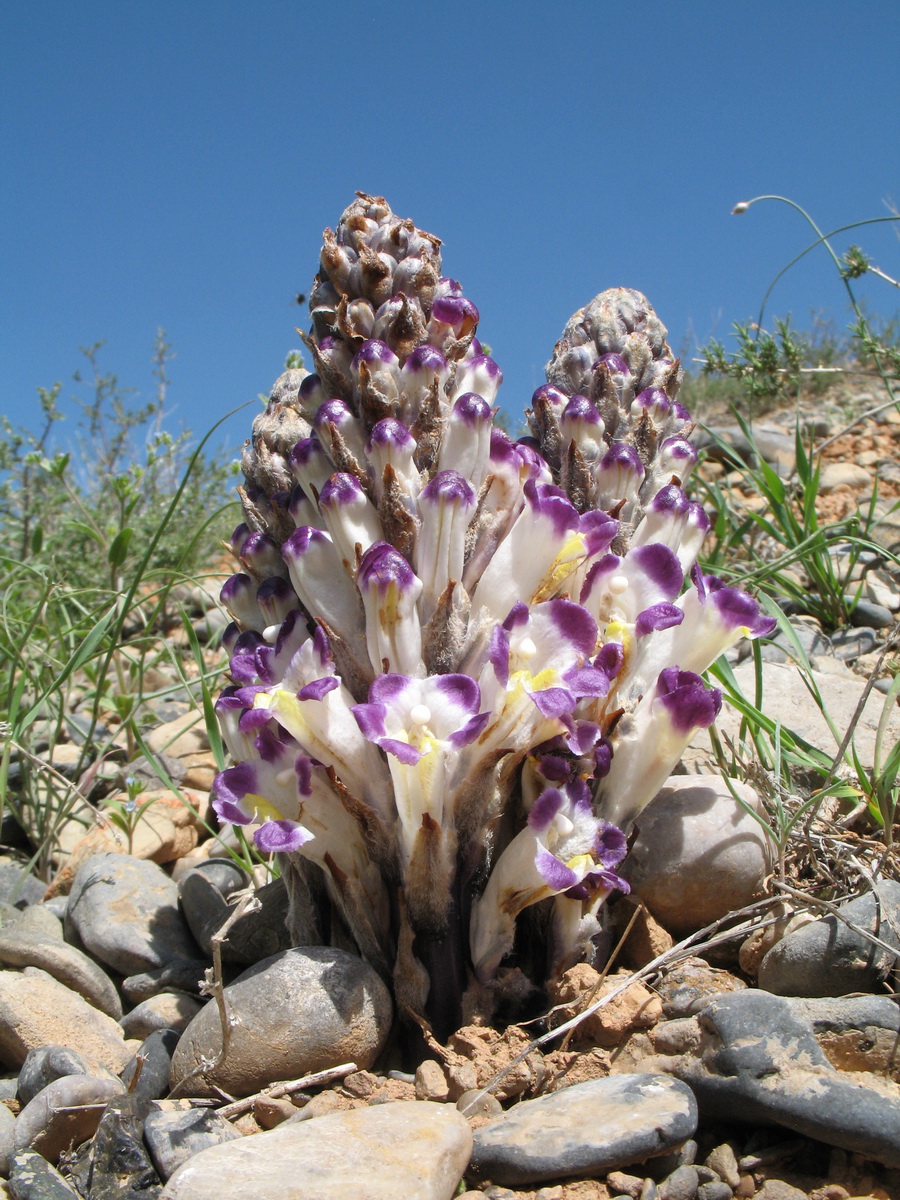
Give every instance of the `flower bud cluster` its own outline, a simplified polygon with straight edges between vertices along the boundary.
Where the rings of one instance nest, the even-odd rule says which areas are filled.
[[[260,852],[276,853],[291,896],[291,927],[297,941],[347,939],[393,983],[399,1004],[443,1034],[524,966],[538,985],[590,952],[604,898],[625,883],[616,873],[630,824],[669,774],[693,733],[714,721],[722,697],[699,676],[737,637],[769,632],[753,599],[700,573],[696,561],[708,519],[682,488],[695,461],[688,415],[676,398],[680,372],[655,313],[641,294],[623,289],[603,293],[570,320],[528,413],[533,436],[514,442],[491,422],[501,371],[476,339],[478,313],[456,282],[441,275],[439,240],[394,217],[384,200],[361,194],[326,238],[310,301],[312,374],[292,369],[279,379],[244,451],[244,522],[231,541],[242,570],[223,587],[233,684],[217,702],[221,728],[234,763],[216,778],[213,803],[222,820],[248,827]],[[541,945],[526,945],[529,929],[541,930]]]

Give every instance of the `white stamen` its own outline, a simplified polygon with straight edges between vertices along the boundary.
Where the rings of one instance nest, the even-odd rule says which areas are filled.
[[[431,718],[431,711],[425,704],[418,704],[412,707],[410,714],[410,720],[413,725],[420,726],[427,725]]]
[[[517,648],[517,652],[520,657],[527,659],[533,658],[537,653],[537,648],[533,640],[529,637],[525,637],[520,642]]]
[[[610,592],[615,595],[619,595],[628,590],[629,581],[626,575],[614,575],[609,581],[608,587]]]
[[[293,768],[288,768],[278,773],[275,778],[276,783],[281,787],[286,787],[296,780],[296,775]]]
[[[562,813],[558,813],[553,820],[553,826],[560,838],[566,837],[574,831],[574,823]]]

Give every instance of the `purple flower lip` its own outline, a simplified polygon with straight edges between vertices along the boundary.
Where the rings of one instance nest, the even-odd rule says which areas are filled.
[[[602,553],[608,549],[618,532],[619,524],[617,520],[601,510],[590,510],[582,515],[580,523],[580,531],[584,537],[588,555],[593,556]]]
[[[404,424],[395,418],[384,418],[376,423],[372,430],[367,446],[367,452],[376,447],[401,448],[407,449],[415,446],[415,441]]]
[[[360,560],[357,580],[360,587],[376,586],[382,593],[392,585],[397,585],[402,591],[410,588],[415,580],[415,576],[409,564],[402,554],[387,543],[379,542],[369,547]]]
[[[619,354],[615,352],[610,352],[603,355],[594,363],[594,368],[603,363],[612,373],[627,377],[631,375],[631,371],[629,366],[625,359]]]
[[[305,400],[309,399],[315,395],[321,387],[321,382],[320,377],[316,374],[309,374],[301,382],[299,388],[299,396],[301,400]]]
[[[657,680],[657,698],[667,711],[673,727],[678,733],[689,734],[698,728],[708,728],[718,716],[722,702],[722,694],[718,689],[706,687],[698,674],[673,667],[663,669]]]
[[[399,365],[399,359],[387,343],[379,339],[370,339],[362,344],[353,359],[352,366],[357,369],[362,363],[373,364]]]
[[[640,392],[635,399],[635,404],[645,408],[656,408],[660,414],[668,414],[672,408],[669,398],[663,390],[657,387],[649,387]]]
[[[682,568],[674,552],[662,543],[651,543],[646,545],[635,547],[629,553],[655,585],[672,599],[678,594],[681,589],[684,579]]]
[[[638,453],[634,448],[624,443],[618,442],[612,444],[601,460],[600,465],[601,469],[606,470],[617,468],[628,470],[638,476],[644,475],[644,468]]]
[[[314,836],[299,823],[286,820],[271,820],[265,822],[254,834],[254,844],[263,853],[292,853],[299,849]]]
[[[555,817],[561,810],[565,802],[562,792],[558,789],[550,787],[544,790],[535,801],[528,815],[528,826],[537,833],[545,832]]]
[[[451,468],[437,473],[421,492],[418,499],[436,503],[442,501],[462,504],[469,507],[475,504],[476,498],[475,493],[465,478]]]
[[[311,436],[297,442],[291,452],[289,459],[290,466],[294,470],[305,468],[313,459],[326,460],[327,456],[317,437]]]
[[[477,326],[479,319],[478,309],[472,302],[461,296],[446,296],[435,299],[431,311],[432,319],[457,329],[461,327],[466,333]]]
[[[702,504],[698,502],[690,502],[689,507],[688,520],[699,530],[705,532],[710,529],[711,525],[710,518],[708,517]]]
[[[570,401],[569,397],[558,388],[550,384],[544,384],[536,389],[532,396],[532,405],[537,406],[546,406],[560,413],[564,410]]]
[[[332,475],[324,485],[320,495],[319,504],[325,506],[338,506],[357,502],[366,499],[364,490],[355,476],[345,472],[339,472]]]
[[[487,401],[481,396],[473,392],[467,392],[460,396],[453,406],[452,415],[470,426],[487,421],[491,416],[491,408]]]
[[[311,526],[300,526],[290,535],[283,545],[282,552],[285,558],[298,557],[303,555],[314,542],[330,544],[330,539],[320,530]]]
[[[679,420],[685,422],[691,422],[692,418],[688,409],[677,400],[672,402],[672,411],[674,416]]]
[[[621,644],[616,642],[609,642],[602,647],[594,660],[594,665],[605,673],[611,681],[617,676],[624,662],[624,650]]]
[[[238,573],[229,577],[224,583],[220,591],[220,601],[227,607],[229,603],[245,595],[251,594],[255,597],[253,581],[249,575],[242,573]]]
[[[752,596],[738,588],[725,585],[721,579],[712,575],[702,577],[701,582],[705,591],[707,603],[712,603],[726,627],[732,629],[746,628],[751,636],[755,638],[769,636],[777,626],[776,619],[763,616],[758,603]]]
[[[333,398],[322,404],[317,411],[313,424],[317,430],[327,423],[339,425],[354,419],[349,406],[342,400],[338,398]]]
[[[661,602],[647,608],[637,615],[635,626],[635,633],[636,637],[642,637],[654,632],[680,625],[684,618],[684,612],[676,606],[667,602]]]
[[[668,512],[674,515],[684,515],[689,511],[690,502],[682,489],[674,484],[669,484],[658,491],[648,506],[649,510],[656,513]]]
[[[659,455],[675,461],[686,462],[693,466],[697,462],[698,452],[691,442],[684,438],[673,436],[663,440],[659,448]]]
[[[423,344],[412,351],[405,363],[403,369],[404,373],[431,372],[439,373],[447,370],[448,366],[445,356],[436,348],[427,344]]]
[[[525,485],[524,490],[525,497],[531,506],[535,515],[548,518],[552,523],[554,534],[561,539],[568,531],[579,528],[581,518],[566,496],[562,489],[552,484],[538,483],[530,479]]]
[[[577,394],[572,396],[561,415],[561,420],[575,422],[575,421],[599,427],[603,424],[600,414],[595,405],[585,396]]]

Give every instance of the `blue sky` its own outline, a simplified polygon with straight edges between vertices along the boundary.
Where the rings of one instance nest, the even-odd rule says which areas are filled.
[[[806,206],[825,229],[887,213],[886,202],[900,203],[900,5],[894,0],[854,4],[728,0],[670,3],[456,3],[442,6],[387,1],[221,0],[1,0],[0,25],[0,411],[20,422],[36,422],[36,388],[59,380],[70,398],[81,346],[107,339],[100,363],[151,398],[150,358],[155,331],[162,326],[177,355],[170,365],[172,419],[202,433],[227,411],[269,389],[307,316],[291,301],[312,282],[323,228],[334,225],[357,189],[384,195],[397,212],[444,239],[444,266],[481,310],[480,332],[505,372],[499,402],[512,414],[522,413],[568,315],[605,287],[624,284],[645,291],[687,358],[711,335],[726,337],[733,322],[753,318],[771,278],[812,239],[799,216],[780,204],[758,205],[741,218],[728,215],[736,201],[774,191]],[[829,309],[841,326],[849,319],[833,268],[820,250],[790,272],[773,293],[772,310],[808,325],[811,310]],[[888,273],[898,274],[897,226],[880,225],[837,240],[859,240]],[[898,295],[884,286],[861,288],[879,311],[894,313]],[[227,423],[224,437],[236,446],[249,430],[253,408]]]

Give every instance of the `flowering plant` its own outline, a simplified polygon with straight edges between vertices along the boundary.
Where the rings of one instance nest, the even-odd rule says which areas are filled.
[[[527,414],[531,436],[515,442],[491,423],[502,372],[476,339],[478,312],[455,281],[442,275],[438,239],[395,217],[383,199],[360,194],[325,240],[310,300],[312,329],[303,336],[315,370],[289,369],[276,383],[243,454],[245,519],[231,542],[243,570],[226,583],[221,596],[234,620],[227,634],[233,684],[217,702],[223,735],[235,763],[216,778],[213,803],[221,820],[251,826],[258,849],[277,854],[290,896],[289,925],[297,945],[332,941],[356,949],[391,982],[400,1008],[443,1035],[502,992],[544,982],[591,953],[605,897],[628,886],[617,874],[632,821],[664,782],[694,732],[713,723],[722,699],[699,676],[739,636],[771,630],[751,597],[699,572],[695,562],[709,520],[682,489],[696,461],[689,415],[676,398],[682,373],[645,297],[627,288],[604,292],[569,320]]]

